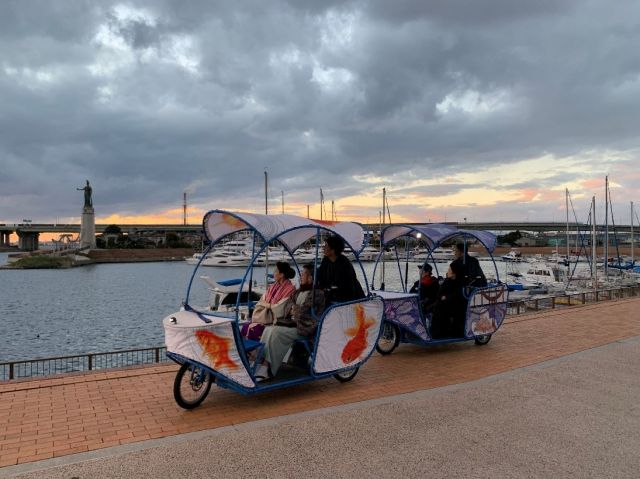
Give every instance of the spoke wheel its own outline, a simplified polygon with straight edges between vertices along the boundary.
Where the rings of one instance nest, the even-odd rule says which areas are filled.
[[[389,322],[385,322],[383,326],[382,332],[376,344],[376,349],[380,354],[385,355],[391,354],[395,349],[398,345],[400,340],[400,332],[398,326]]]
[[[484,345],[488,344],[491,339],[492,335],[490,334],[486,334],[488,335],[484,335],[476,336],[474,339],[476,345]]]
[[[359,366],[354,368],[350,369],[334,374],[334,378],[340,382],[342,382],[342,383],[351,381],[357,374],[359,370]]]
[[[185,409],[191,409],[195,408],[201,404],[208,394],[212,384],[212,375],[201,367],[190,363],[186,363],[182,365],[177,374],[174,383],[174,397],[178,405]]]

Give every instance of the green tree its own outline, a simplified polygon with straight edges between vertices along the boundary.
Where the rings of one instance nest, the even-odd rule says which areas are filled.
[[[500,244],[508,244],[512,246],[516,246],[516,242],[521,238],[522,238],[522,234],[517,229],[515,232],[511,232],[507,234],[497,236],[497,242]]]

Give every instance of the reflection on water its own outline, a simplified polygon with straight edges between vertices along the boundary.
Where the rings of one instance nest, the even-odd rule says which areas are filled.
[[[159,262],[154,263],[102,264],[62,270],[0,270],[0,321],[4,328],[0,341],[0,361],[68,355],[157,346],[164,344],[164,333],[161,322],[164,317],[178,309],[185,297],[187,283],[194,269],[184,262]],[[394,263],[385,263],[385,280],[387,289],[400,289],[400,275],[408,271],[408,286],[418,278],[417,264],[399,267]],[[227,268],[201,268],[197,274],[206,274],[213,280],[243,276],[245,269]],[[206,283],[197,278],[192,289],[190,303],[194,305],[206,305],[208,298]],[[495,276],[492,262],[480,261],[485,273],[490,276]],[[264,269],[255,269],[252,279],[264,282]],[[371,283],[372,263],[366,263],[364,267]],[[446,264],[438,264],[441,275],[446,271]],[[0,254],[0,264],[5,264],[6,254]],[[380,284],[379,271],[375,281],[376,286]],[[356,264],[356,269],[362,281],[362,275]]]

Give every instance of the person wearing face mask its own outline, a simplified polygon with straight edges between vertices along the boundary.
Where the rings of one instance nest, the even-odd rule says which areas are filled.
[[[430,309],[430,308],[436,301],[439,288],[439,284],[438,279],[433,277],[432,273],[433,269],[431,265],[426,263],[420,267],[420,279],[415,282],[410,290],[410,293],[418,294],[422,311],[426,314]]]
[[[462,264],[454,260],[449,266],[446,277],[438,290],[437,297],[432,309],[431,334],[434,339],[439,339],[453,337],[462,337],[467,306],[467,300],[464,294],[465,281],[464,280],[465,271]]]
[[[487,286],[487,281],[477,258],[470,256],[466,250],[465,243],[459,242],[454,245],[453,250],[455,258],[454,263],[459,263],[463,269],[463,279],[465,286],[474,287],[483,287]]]
[[[276,263],[274,271],[274,281],[260,299],[253,312],[251,322],[243,325],[241,333],[245,338],[253,340],[259,340],[266,325],[271,324],[284,316],[287,301],[296,291],[295,287],[291,281],[295,276],[295,270],[286,262],[281,261]]]
[[[329,236],[325,242],[323,251],[324,256],[318,271],[318,286],[325,291],[327,302],[334,302],[338,303],[351,301],[365,297],[363,289],[358,280],[353,266],[347,257],[343,253],[345,246],[344,240],[338,236]]]
[[[264,359],[256,371],[256,380],[261,381],[277,374],[286,354],[296,340],[314,337],[317,327],[317,317],[321,317],[325,304],[323,291],[313,287],[313,274],[314,268],[313,264],[305,264],[300,273],[300,286],[289,302],[284,318],[265,328],[261,340],[264,345]]]

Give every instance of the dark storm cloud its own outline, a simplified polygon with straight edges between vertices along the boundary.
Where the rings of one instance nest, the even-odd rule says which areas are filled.
[[[178,206],[185,188],[196,205],[259,208],[263,168],[269,168],[271,188],[298,202],[316,202],[320,186],[331,199],[355,195],[387,184],[403,194],[424,192],[406,186],[407,178],[424,179],[547,155],[562,157],[610,150],[623,154],[638,150],[636,126],[640,121],[640,59],[634,50],[640,39],[637,3],[553,1],[526,2],[454,0],[447,2],[402,1],[304,2],[205,1],[51,2],[30,0],[4,2],[0,26],[0,222],[29,216],[45,220],[60,216],[77,216],[80,195],[75,189],[90,178],[99,213],[142,214]],[[571,175],[559,173],[538,182],[523,180],[516,188],[550,188],[572,180]],[[474,186],[464,183],[433,187],[443,196]],[[353,175],[382,178],[379,182],[357,181]],[[585,162],[585,171],[595,167],[591,155]]]

